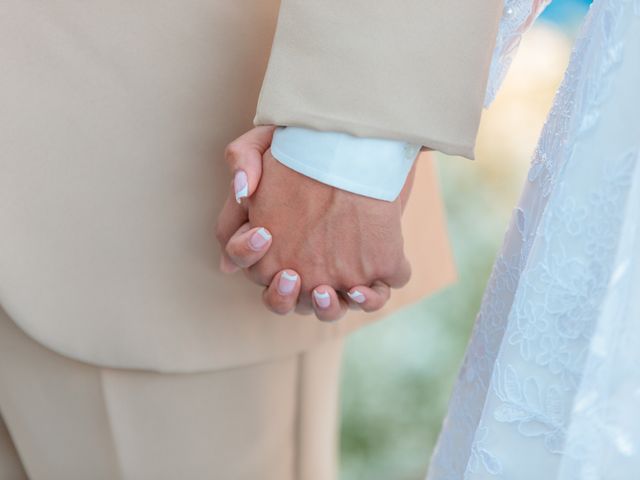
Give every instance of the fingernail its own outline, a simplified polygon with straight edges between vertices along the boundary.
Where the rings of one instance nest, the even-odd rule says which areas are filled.
[[[278,292],[282,295],[287,295],[291,294],[294,290],[297,282],[298,276],[297,274],[291,274],[286,271],[284,271],[280,277],[277,288]]]
[[[314,298],[316,303],[320,308],[325,309],[329,307],[331,303],[330,293],[326,292],[321,292],[317,290],[314,290],[313,293]]]
[[[271,238],[271,236],[267,230],[263,228],[260,228],[251,236],[249,241],[249,245],[253,250],[258,251],[262,250],[267,244]]]
[[[246,172],[242,170],[238,170],[235,174],[234,179],[234,188],[235,196],[237,203],[241,203],[241,199],[248,197],[248,178]]]
[[[357,290],[354,290],[350,292],[349,291],[348,295],[354,302],[359,303],[363,303],[366,299],[366,298],[363,293]]]

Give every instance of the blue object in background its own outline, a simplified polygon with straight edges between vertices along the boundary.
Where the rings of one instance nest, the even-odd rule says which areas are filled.
[[[551,4],[547,7],[541,16],[541,20],[550,22],[571,29],[575,28],[581,21],[593,0],[552,0]]]

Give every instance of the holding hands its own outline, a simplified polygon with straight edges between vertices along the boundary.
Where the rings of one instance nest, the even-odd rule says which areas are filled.
[[[404,253],[401,225],[401,215],[410,192],[413,175],[409,177],[399,197],[393,203],[358,195],[318,182],[283,165],[271,155],[270,146],[275,127],[256,127],[234,141],[226,149],[225,156],[234,176],[231,191],[218,220],[216,235],[222,247],[221,270],[229,274],[242,269],[253,282],[265,286],[263,300],[268,309],[279,314],[286,314],[294,310],[300,313],[314,313],[320,320],[334,321],[342,317],[349,307],[370,311],[381,309],[390,297],[390,288],[401,288],[410,278],[410,267]]]

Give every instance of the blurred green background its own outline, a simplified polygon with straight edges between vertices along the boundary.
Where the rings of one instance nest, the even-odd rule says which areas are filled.
[[[453,246],[459,278],[455,285],[351,336],[348,340],[342,380],[341,480],[422,480],[425,476],[431,451],[437,438],[450,394],[493,261],[499,248],[512,210],[516,204],[536,141],[567,63],[574,37],[588,4],[589,0],[555,0],[523,40],[519,53],[494,105],[483,116],[478,141],[476,162],[439,155],[436,160],[447,212],[449,233]]]

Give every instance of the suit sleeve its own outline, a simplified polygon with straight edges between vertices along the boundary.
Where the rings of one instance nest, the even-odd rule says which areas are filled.
[[[319,130],[344,132],[356,136],[399,140],[471,158],[484,99],[490,63],[502,9],[502,0],[471,1],[467,0],[282,0],[274,42],[258,104],[255,123],[305,127]]]

